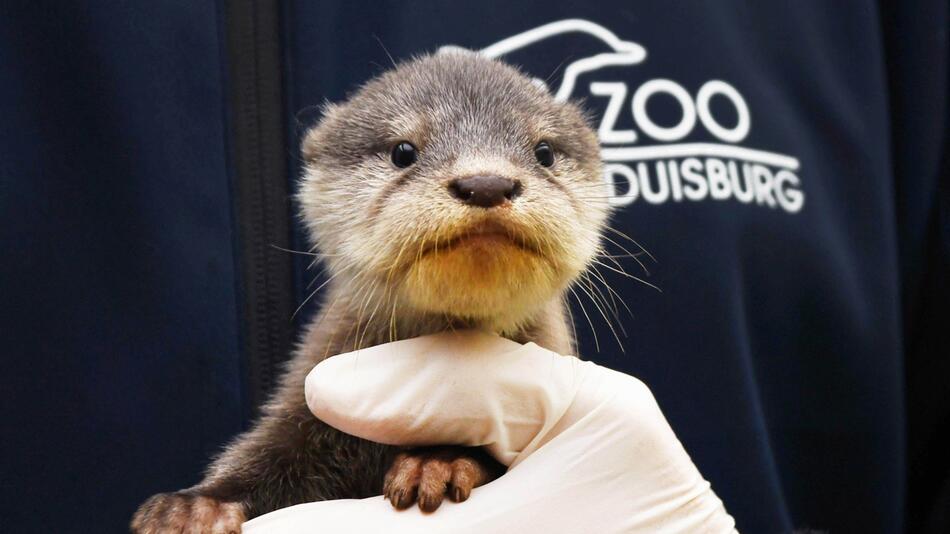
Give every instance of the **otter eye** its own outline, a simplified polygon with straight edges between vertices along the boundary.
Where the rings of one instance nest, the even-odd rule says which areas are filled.
[[[554,152],[550,145],[546,142],[542,141],[534,148],[534,153],[537,160],[543,167],[551,167],[554,163]]]
[[[416,147],[409,142],[403,141],[394,146],[391,155],[392,162],[399,168],[407,168],[416,162],[418,155]]]

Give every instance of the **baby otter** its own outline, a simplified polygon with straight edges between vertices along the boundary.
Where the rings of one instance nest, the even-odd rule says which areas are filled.
[[[573,352],[564,293],[600,249],[601,235],[609,210],[597,138],[577,105],[555,101],[550,93],[511,66],[470,53],[453,51],[410,60],[366,83],[345,103],[327,106],[322,120],[305,137],[301,147],[306,164],[297,199],[302,207],[302,218],[330,274],[322,310],[308,327],[276,390],[255,427],[235,440],[210,466],[204,480],[192,488],[152,497],[137,510],[131,525],[133,532],[239,532],[242,521],[279,508],[310,501],[373,496],[383,492],[398,509],[417,504],[425,511],[435,510],[445,497],[463,502],[473,488],[499,475],[499,465],[476,448],[446,447],[401,451],[343,434],[315,418],[304,403],[304,378],[319,360],[354,349],[457,328],[484,328],[519,342],[533,342],[565,355]]]

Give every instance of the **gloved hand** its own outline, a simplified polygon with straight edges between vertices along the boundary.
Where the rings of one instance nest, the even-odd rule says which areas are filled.
[[[636,378],[529,344],[523,345],[486,333],[470,331],[447,333],[395,342],[331,358],[316,366],[306,381],[307,403],[318,418],[343,431],[373,441],[397,445],[455,444],[484,447],[510,470],[502,477],[473,491],[468,501],[458,504],[447,502],[435,514],[424,515],[417,507],[397,512],[383,497],[302,504],[265,515],[244,524],[244,533],[463,533],[596,533],[630,532],[669,533],[734,532],[734,521],[693,464],[660,411],[649,389]]]

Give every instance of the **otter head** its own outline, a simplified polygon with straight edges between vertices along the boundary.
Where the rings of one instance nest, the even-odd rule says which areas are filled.
[[[346,102],[327,106],[321,122],[308,133],[302,145],[306,166],[298,198],[303,210],[303,219],[336,281],[376,302],[388,319],[389,308],[448,317],[505,331],[521,326],[553,299],[559,297],[599,250],[600,233],[608,214],[608,192],[602,176],[598,139],[575,104],[554,101],[552,95],[511,66],[473,54],[455,52],[412,59],[368,82]]]

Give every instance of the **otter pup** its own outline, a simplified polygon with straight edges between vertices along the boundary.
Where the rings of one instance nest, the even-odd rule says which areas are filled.
[[[315,418],[304,403],[304,378],[321,359],[359,348],[456,328],[485,328],[519,342],[532,342],[565,355],[573,352],[564,293],[600,250],[601,232],[609,212],[597,138],[577,105],[555,101],[551,94],[510,65],[456,50],[407,61],[365,84],[346,103],[327,106],[322,120],[304,137],[302,151],[306,164],[297,197],[303,220],[330,274],[322,310],[308,327],[275,392],[254,428],[237,438],[210,466],[203,481],[190,489],[153,496],[136,512],[131,525],[133,532],[239,532],[242,521],[279,508],[310,501],[371,496],[383,492],[398,509],[417,504],[425,511],[436,510],[445,496],[463,502],[473,488],[499,475],[499,465],[476,448],[446,447],[401,451],[343,434]]]

